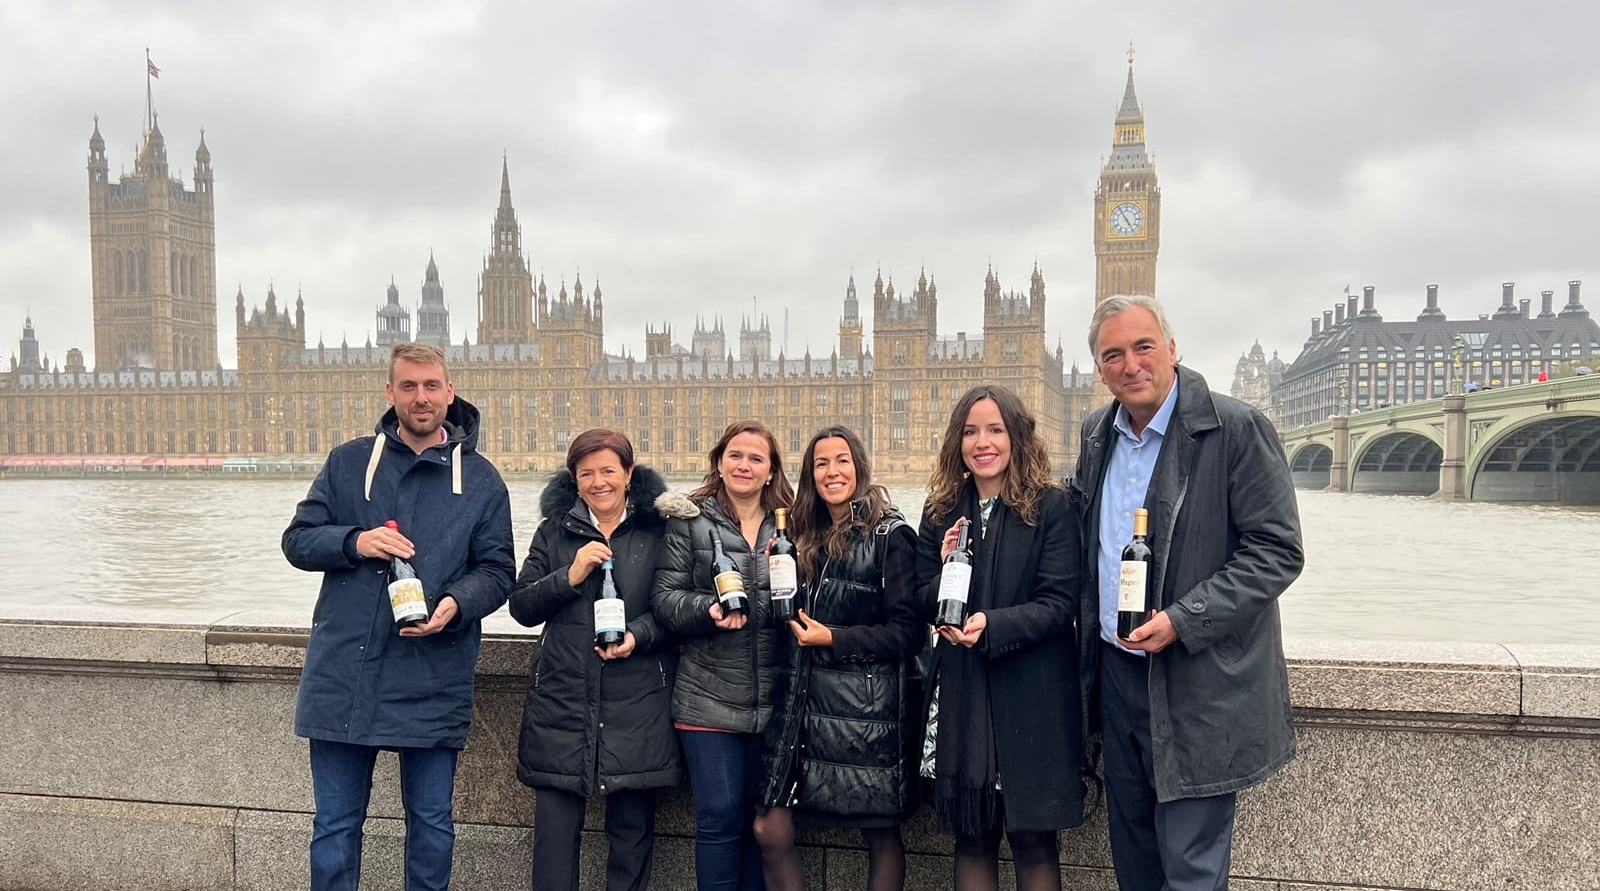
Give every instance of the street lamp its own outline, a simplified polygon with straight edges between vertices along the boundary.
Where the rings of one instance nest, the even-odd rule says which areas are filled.
[[[1461,334],[1457,332],[1453,338],[1451,349],[1457,387],[1454,391],[1458,394],[1464,392],[1463,359],[1466,349],[1466,344]]]
[[[1341,374],[1337,384],[1338,392],[1338,402],[1337,411],[1345,415],[1349,415],[1349,405],[1347,400],[1347,396],[1349,389],[1349,381]]]

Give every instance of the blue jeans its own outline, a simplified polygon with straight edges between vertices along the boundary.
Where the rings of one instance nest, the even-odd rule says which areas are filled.
[[[356,891],[360,876],[363,826],[367,811],[378,748],[312,739],[310,743],[310,760],[316,810],[310,847],[311,891]],[[446,891],[450,881],[454,838],[452,799],[458,750],[445,748],[400,748],[399,756],[402,799],[406,816],[405,855],[405,891]]]
[[[695,856],[697,891],[764,891],[761,852],[754,834],[753,823],[763,777],[762,735],[704,731],[678,730],[690,779],[696,825]]]

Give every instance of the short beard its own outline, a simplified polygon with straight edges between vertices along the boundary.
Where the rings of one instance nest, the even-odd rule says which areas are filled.
[[[397,414],[398,422],[405,431],[415,438],[422,439],[436,434],[442,425],[444,419],[441,413],[435,411],[429,426],[423,427],[416,426],[412,421],[409,413]]]

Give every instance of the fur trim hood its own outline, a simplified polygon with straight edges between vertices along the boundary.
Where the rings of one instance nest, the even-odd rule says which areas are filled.
[[[657,499],[668,490],[662,477],[647,465],[637,464],[633,470],[626,496],[627,513],[639,523],[659,524],[664,521],[657,507]],[[552,474],[540,497],[540,510],[542,518],[561,517],[570,511],[580,502],[576,482],[568,470],[564,467]]]
[[[686,493],[664,490],[655,500],[654,508],[662,517],[682,519],[692,519],[699,516],[701,512],[699,507]]]

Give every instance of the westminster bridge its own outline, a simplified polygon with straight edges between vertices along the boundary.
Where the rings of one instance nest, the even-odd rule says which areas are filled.
[[[1355,492],[1428,495],[1457,500],[1600,504],[1600,373],[1457,395],[1335,417],[1280,434],[1298,487]]]

